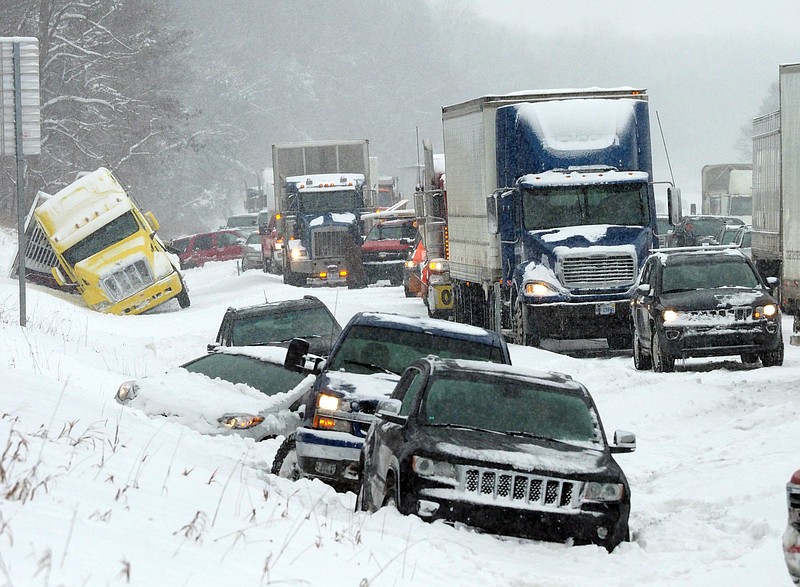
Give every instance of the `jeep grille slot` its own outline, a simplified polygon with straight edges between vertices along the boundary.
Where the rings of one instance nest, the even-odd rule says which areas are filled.
[[[693,310],[684,312],[692,318],[700,320],[710,318],[717,318],[722,319],[727,322],[744,322],[752,319],[753,309],[749,306],[741,306],[727,309]]]
[[[576,255],[565,256],[560,259],[560,265],[561,281],[566,288],[578,288],[609,289],[633,284],[636,277],[636,260],[632,254],[595,254],[591,255]]]
[[[543,477],[508,471],[500,471],[475,467],[461,467],[462,491],[467,495],[484,500],[489,499],[495,502],[508,502],[508,506],[542,508],[576,509],[579,507],[577,500],[579,482]]]
[[[150,270],[149,263],[144,259],[140,259],[119,269],[108,275],[101,280],[101,286],[108,296],[113,302],[118,302],[130,296],[143,290],[154,283],[154,278]]]

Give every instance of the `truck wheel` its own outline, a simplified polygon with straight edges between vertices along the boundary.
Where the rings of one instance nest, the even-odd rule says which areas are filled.
[[[289,479],[293,481],[298,480],[301,476],[297,460],[295,434],[293,433],[286,437],[276,453],[271,469],[271,473],[280,477]]]
[[[633,355],[634,365],[637,370],[647,370],[652,368],[652,360],[651,356],[643,354],[641,348],[641,340],[637,333],[634,333],[632,345],[633,345]]]
[[[660,373],[673,372],[674,370],[675,359],[668,356],[660,346],[657,333],[654,333],[652,338],[651,347],[651,353],[653,370]]]
[[[762,353],[760,356],[763,367],[781,366],[783,364],[784,354],[784,348],[782,342],[780,347],[775,350]]]
[[[514,316],[513,325],[514,343],[522,345],[536,347],[540,345],[540,338],[530,323],[527,307],[519,300],[517,300],[514,307]]]
[[[181,292],[177,296],[177,300],[179,305],[182,309],[190,307],[191,302],[187,289],[181,277],[180,284],[181,282]]]

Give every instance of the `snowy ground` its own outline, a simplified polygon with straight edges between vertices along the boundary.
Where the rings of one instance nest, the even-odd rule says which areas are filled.
[[[296,297],[310,291],[283,285],[280,278],[253,271],[238,276],[234,261],[185,272],[193,306],[180,311],[176,303],[148,316],[106,316],[87,310],[79,299],[30,284],[27,289],[28,327],[18,327],[18,282],[0,278],[0,585],[316,585],[509,585],[513,586],[654,585],[790,585],[780,547],[786,516],[784,485],[800,462],[800,348],[787,345],[784,367],[751,369],[734,360],[690,361],[669,375],[635,371],[630,356],[576,359],[537,349],[511,346],[515,364],[569,373],[590,388],[608,432],[620,428],[637,432],[638,451],[617,457],[632,484],[632,540],[610,554],[595,546],[576,547],[495,537],[383,510],[373,515],[353,512],[354,494],[337,494],[318,481],[289,482],[266,473],[280,441],[256,443],[238,438],[208,438],[181,425],[150,419],[113,401],[121,381],[155,373],[204,353],[227,306]],[[424,314],[420,300],[404,298],[400,286],[360,290],[314,289],[343,324],[359,309]],[[0,231],[0,268],[5,276],[16,244],[16,236]],[[787,340],[792,321],[784,317],[784,335]]]

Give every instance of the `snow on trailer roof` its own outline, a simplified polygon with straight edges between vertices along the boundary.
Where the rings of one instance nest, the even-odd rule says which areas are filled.
[[[292,176],[286,178],[286,184],[297,184],[298,189],[315,190],[319,190],[334,187],[342,188],[355,186],[364,184],[365,178],[364,174],[354,173],[331,173],[327,174],[311,174]]]

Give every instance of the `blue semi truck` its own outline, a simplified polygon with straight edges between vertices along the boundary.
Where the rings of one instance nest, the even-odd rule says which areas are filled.
[[[542,338],[580,339],[605,338],[612,349],[631,348],[630,302],[640,268],[652,249],[658,247],[647,93],[643,90],[630,88],[603,89],[542,91],[486,96],[443,108],[444,152],[447,165],[446,187],[448,207],[449,269],[453,287],[455,321],[507,331],[515,343],[538,346]],[[680,191],[670,187],[668,195],[671,218],[676,223],[680,215]]]

